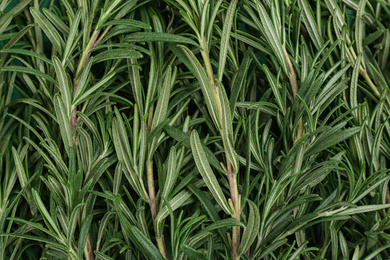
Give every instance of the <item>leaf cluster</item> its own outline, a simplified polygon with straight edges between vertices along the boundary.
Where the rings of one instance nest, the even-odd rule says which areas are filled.
[[[57,1],[3,0],[0,4],[0,259],[291,259],[388,259],[390,255],[390,171],[390,63],[390,5],[387,1],[285,0],[176,0],[154,1],[120,0],[61,0]]]

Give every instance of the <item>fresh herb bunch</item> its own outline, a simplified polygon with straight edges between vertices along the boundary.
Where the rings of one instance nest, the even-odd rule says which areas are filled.
[[[390,193],[388,189],[390,160],[390,60],[390,1],[231,0],[167,0],[163,1],[111,0],[54,0],[41,2],[37,0],[2,0],[0,7],[0,259],[275,259],[388,259],[390,255]]]

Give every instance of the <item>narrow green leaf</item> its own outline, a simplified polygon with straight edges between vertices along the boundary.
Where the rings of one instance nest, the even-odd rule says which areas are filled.
[[[24,103],[32,106],[37,108],[43,112],[47,115],[55,122],[57,122],[57,118],[49,111],[38,103],[38,100],[30,98],[21,98],[23,99],[18,99],[17,102]]]
[[[78,29],[81,19],[81,15],[82,9],[79,9],[76,14],[72,21],[71,27],[69,33],[67,34],[67,38],[64,50],[62,62],[62,65],[66,66],[65,65],[69,58],[74,48],[76,47],[75,40],[79,34],[80,36],[82,35],[78,33]]]
[[[91,215],[90,213],[84,220],[81,227],[80,233],[78,239],[78,255],[79,259],[81,259],[83,255],[84,251],[84,248],[86,244],[88,235],[89,233],[89,229],[90,229],[93,217],[92,213]]]
[[[220,220],[220,218],[213,204],[206,195],[207,193],[199,189],[194,185],[189,183],[188,188],[196,196],[203,206],[206,211],[213,222],[216,222]]]
[[[218,81],[222,81],[223,74],[225,69],[225,66],[227,55],[228,46],[231,39],[230,35],[232,26],[233,23],[236,10],[236,5],[237,7],[238,0],[235,0],[231,1],[225,18],[222,35],[221,39],[219,56],[218,73]]]
[[[168,158],[167,168],[167,172],[165,182],[161,196],[163,198],[168,199],[173,188],[176,183],[176,182],[178,171],[176,168],[177,159],[176,156],[176,150],[174,146],[173,146],[170,151]]]
[[[86,64],[82,70],[80,77],[78,80],[77,88],[73,94],[74,100],[84,93],[87,87],[90,80],[90,72],[94,59],[94,57],[91,57]]]
[[[116,108],[116,118],[113,119],[112,124],[112,134],[114,146],[118,157],[118,160],[124,164],[124,169],[125,175],[129,182],[132,188],[136,191],[138,195],[142,197],[147,197],[143,193],[139,182],[139,178],[134,170],[133,165],[131,161],[131,153],[129,141],[124,123],[119,113]]]
[[[208,242],[207,241],[206,239],[212,235],[208,232],[202,232],[200,233],[199,233],[190,238],[189,242],[188,243],[189,246],[197,246],[195,245],[205,243],[204,241]],[[228,259],[228,256],[227,258],[224,259]]]
[[[71,95],[70,90],[71,92],[71,87],[68,80],[67,74],[60,60],[55,56],[52,57],[53,61],[54,67],[58,81],[61,94],[65,107],[66,114],[69,115],[71,114]]]
[[[1,35],[4,29],[8,26],[12,19],[14,17],[20,13],[32,0],[22,0],[15,6],[4,15],[0,17],[0,35]],[[7,48],[9,48],[8,46]]]
[[[289,256],[288,260],[294,260],[299,259],[301,254],[305,253],[305,251],[309,251],[310,249],[307,248],[307,245],[308,241],[306,241],[300,245],[298,249],[297,249],[294,247],[290,247],[290,251],[288,252],[293,252],[293,254],[289,254]],[[311,250],[316,250],[316,248],[311,248]],[[293,249],[294,251],[292,251]]]
[[[3,136],[2,137],[0,140],[0,158],[2,158],[7,150],[8,153],[8,151],[11,138],[11,134],[7,134]]]
[[[338,238],[337,231],[334,226],[335,225],[330,225],[329,229],[331,245],[332,245],[332,259],[337,259],[338,252],[339,250],[338,245]]]
[[[16,172],[18,176],[19,181],[22,188],[24,188],[24,186],[26,186],[28,176],[27,178],[27,176],[23,166],[22,161],[18,152],[15,148],[15,147],[12,146],[12,152],[15,163]]]
[[[358,79],[360,71],[360,67],[362,60],[363,55],[364,54],[360,53],[357,58],[353,68],[352,77],[351,75],[350,92],[350,107],[353,108],[357,107],[358,105]],[[358,118],[358,111],[354,109],[352,113],[355,115],[355,118]]]
[[[170,93],[172,81],[172,71],[170,66],[169,66],[165,75],[165,77],[164,82],[159,94],[159,98],[156,106],[155,113],[153,117],[151,128],[153,130],[157,128],[161,122],[163,122],[166,118],[167,111],[169,102]],[[148,153],[148,157],[150,161],[152,158],[156,148],[158,147],[158,143],[160,139],[160,135],[158,133],[153,139],[150,147]],[[175,78],[176,72],[176,68],[174,73],[173,78]],[[155,131],[154,134],[156,134]]]
[[[337,165],[330,165],[326,166],[320,167],[319,168],[311,172],[309,176],[306,176],[306,178],[302,178],[302,183],[296,183],[294,189],[295,191],[295,188],[297,193],[299,189],[300,190],[303,191],[309,187],[313,187],[319,183],[333,170],[337,169],[339,168],[335,166]]]
[[[172,68],[169,66],[165,75],[164,82],[162,87],[158,96],[159,96],[156,107],[156,111],[153,117],[153,119],[151,129],[152,130],[158,126],[161,122],[165,120],[167,112],[169,102],[170,92],[172,85]]]
[[[2,16],[0,20],[0,35],[2,35],[7,28],[11,22],[13,18],[13,15],[11,14],[7,14],[3,16]]]
[[[60,238],[56,235],[57,234],[47,229],[41,224],[36,223],[29,221],[28,221],[24,219],[13,217],[9,217],[8,220],[19,222],[30,226],[45,233],[54,238],[58,240]],[[4,234],[0,234],[1,237]]]
[[[115,60],[129,58],[142,58],[143,56],[140,52],[130,49],[112,49],[101,52],[94,57],[94,62],[97,63],[108,60]]]
[[[80,93],[79,96],[75,97],[72,105],[72,109],[78,105],[82,102],[89,98],[90,96],[96,92],[115,76],[116,73],[115,72],[111,72],[90,88],[83,93]]]
[[[252,61],[252,59],[250,56],[250,51],[246,51],[245,54],[238,71],[234,79],[232,86],[231,95],[230,94],[229,105],[231,110],[231,114],[234,114],[235,109],[239,94],[241,93],[241,89],[243,88],[246,82],[247,72],[248,74],[249,67]]]
[[[56,94],[54,97],[54,105],[55,113],[58,119],[58,123],[60,127],[60,131],[64,145],[66,148],[66,152],[69,153],[69,152],[68,148],[73,147],[73,143],[72,132],[70,122],[70,115],[71,111],[70,110],[66,110],[66,108],[60,95]]]
[[[83,205],[84,204],[80,204],[75,207],[74,208],[69,218],[69,220],[64,223],[65,224],[67,225],[68,229],[67,238],[69,239],[74,237],[74,235],[77,225],[78,227],[78,222],[80,213],[80,209]]]
[[[90,24],[89,18],[91,14],[90,11],[90,6],[89,1],[85,0],[78,0],[77,3],[79,8],[81,8],[82,13],[81,20],[82,24],[84,24],[82,31],[83,35],[83,46],[85,47],[87,43],[87,38],[86,38],[88,34],[88,28]],[[72,8],[71,4],[64,4],[62,5],[66,6],[69,13],[73,15],[71,16],[74,17],[75,16],[74,12],[74,8]],[[101,10],[101,16],[103,11],[104,10]]]
[[[344,210],[336,214],[338,216],[343,216],[359,214],[364,213],[386,209],[390,207],[390,204],[386,204],[382,205],[373,205],[359,206],[355,208],[352,208]]]
[[[146,257],[147,259],[160,260],[164,260],[163,256],[160,253],[156,246],[135,226],[131,226],[129,229],[130,233],[130,237],[132,238],[132,242],[137,246]]]
[[[273,55],[275,55],[283,69],[287,76],[289,74],[287,67],[287,64],[280,37],[280,36],[276,33],[280,31],[279,28],[275,28],[275,27],[270,18],[265,8],[261,2],[256,1],[256,5],[258,13],[262,23],[263,28],[259,28],[260,30],[265,32],[264,36],[267,40],[269,44],[273,51]]]
[[[163,121],[158,125],[148,134],[146,142],[149,143],[153,141],[155,139],[157,140],[161,138],[161,132],[164,128],[165,127],[170,123],[171,119],[169,118],[165,118],[164,121]]]
[[[165,132],[173,138],[179,142],[182,142],[185,147],[190,149],[191,148],[190,139],[190,135],[182,131],[181,130],[169,125],[168,125],[164,127]],[[202,144],[204,150],[211,165],[219,172],[223,174],[225,173],[221,167],[219,162],[217,158],[216,157],[206,145]]]
[[[0,234],[0,236],[11,236],[17,238],[25,239],[27,240],[31,240],[43,243],[50,246],[50,247],[58,249],[64,251],[64,253],[68,249],[64,246],[60,244],[55,242],[51,239],[46,238],[42,236],[35,236],[24,234],[15,233],[11,233],[9,234]],[[18,221],[17,219],[9,218],[10,220],[14,220]]]
[[[167,44],[169,48],[175,55],[179,60],[177,60],[174,64],[174,65],[178,65],[181,61],[195,76],[195,69],[192,64],[189,60],[186,54],[186,53],[180,45],[174,44]]]
[[[217,92],[219,94],[219,98],[221,102],[222,114],[222,121],[223,139],[225,150],[229,158],[230,162],[233,167],[233,170],[235,174],[238,172],[239,165],[239,161],[238,160],[237,155],[234,149],[233,130],[232,116],[227,97],[224,87],[219,84],[218,83]]]
[[[80,155],[80,160],[83,165],[84,172],[85,171],[89,171],[92,167],[93,160],[94,154],[93,155],[94,150],[93,145],[93,140],[91,139],[91,135],[87,131],[82,128],[78,128],[77,133],[78,131],[78,138],[79,138],[78,142],[78,146],[81,152]]]
[[[278,105],[279,109],[281,110],[282,114],[285,114],[286,112],[286,108],[285,108],[281,93],[281,86],[280,86],[278,81],[273,77],[270,71],[266,65],[263,65],[263,70],[264,70],[273,93],[275,97],[275,100]]]
[[[0,34],[0,41],[3,41],[1,42],[9,40],[16,36],[16,33],[12,32],[10,33],[6,33]]]
[[[359,246],[356,246],[352,259],[353,260],[359,260],[360,251]]]
[[[13,15],[17,15],[18,14],[22,11],[23,11],[26,6],[32,2],[32,0],[22,0],[10,10],[7,12]],[[0,18],[0,25],[2,20]],[[1,18],[3,18],[2,16]]]
[[[4,46],[3,48],[5,49],[9,49],[15,45],[20,39],[21,38],[35,25],[33,24],[29,24],[15,34],[13,38],[8,41]],[[31,0],[27,0],[29,1]]]
[[[378,248],[363,259],[364,260],[370,260],[375,258],[376,256],[381,257],[380,253],[385,250],[389,248],[390,248],[390,245],[388,244],[383,246],[382,246]]]
[[[60,237],[62,236],[60,231],[59,229],[52,218],[51,217],[45,206],[38,193],[33,187],[32,190],[32,195],[38,207],[38,208],[49,227],[49,228],[53,230],[58,237]]]
[[[30,179],[23,167],[21,155],[25,156],[24,155],[29,146],[27,143],[23,148],[19,155],[17,150],[12,146],[12,153],[14,160],[15,164],[16,172],[17,173],[21,188],[26,190],[25,191],[25,197],[31,210],[31,214],[36,214],[37,210],[37,207],[33,200],[33,198],[30,190],[25,187],[27,186],[28,188],[28,180]]]
[[[203,149],[197,132],[193,131],[191,134],[191,148],[194,158],[196,164],[198,169],[202,176],[202,177],[213,196],[217,202],[225,212],[227,214],[232,214],[231,209],[228,204],[217,179],[216,178],[210,166],[205,153]]]
[[[135,104],[136,102],[138,109],[139,107],[140,114],[144,115],[143,108],[143,97],[142,92],[143,88],[140,77],[140,69],[136,66],[129,66],[132,64],[137,64],[139,60],[135,59],[129,59],[127,60],[128,68],[128,72],[130,80],[130,82],[133,94],[135,99]]]
[[[169,215],[170,211],[175,211],[175,210],[189,202],[189,200],[192,195],[192,193],[184,190],[180,192],[169,201],[169,205],[165,205],[158,213],[155,220],[156,222],[157,229],[157,233],[161,234],[161,225],[166,217]]]
[[[267,54],[271,55],[271,51],[269,50],[254,39],[252,38],[256,38],[251,35],[237,30],[237,32],[235,33],[230,33],[232,34],[230,35],[238,40],[243,42],[260,51],[266,54]]]
[[[194,71],[196,77],[201,87],[203,95],[205,99],[206,104],[211,117],[215,125],[219,127],[220,123],[218,119],[218,112],[217,106],[212,88],[217,86],[212,86],[204,69],[198,60],[192,52],[187,48],[183,46],[181,46],[182,49],[186,55]]]
[[[63,35],[68,35],[69,33],[69,26],[62,21],[59,17],[47,9],[45,8],[43,8],[43,12],[44,14],[47,18],[54,26],[54,27],[58,29],[59,33],[60,33]]]
[[[316,47],[318,51],[323,45],[323,41],[321,36],[321,32],[319,32],[318,28],[319,28],[314,18],[313,11],[312,7],[308,4],[307,0],[299,0],[298,3],[300,8],[303,12],[303,23],[304,23],[312,41],[314,42],[315,47]]]
[[[153,32],[138,32],[127,36],[126,39],[127,42],[161,42],[176,43],[193,45],[199,47],[199,45],[194,41],[186,37],[181,36],[167,33]]]
[[[103,27],[116,25],[129,26],[134,27],[151,30],[152,28],[149,24],[139,21],[131,19],[121,19],[119,20],[115,20],[104,23],[102,26]]]
[[[22,49],[1,49],[0,52],[2,53],[6,53],[17,54],[24,55],[36,58],[41,60],[47,63],[52,66],[54,66],[53,65],[52,61],[48,59],[44,56],[33,51]]]
[[[185,253],[188,258],[188,259],[193,260],[208,260],[210,259],[198,251],[187,245],[182,245],[181,248],[181,250]]]
[[[42,150],[39,146],[30,139],[26,137],[23,138],[34,147],[42,157],[45,161],[47,164],[46,166],[53,171],[53,174],[60,179],[62,179],[62,177],[54,163],[51,160],[49,156],[46,151]]]
[[[327,85],[315,100],[314,102],[315,104],[311,111],[310,111],[312,115],[320,109],[319,114],[323,114],[321,113],[328,107],[331,102],[345,90],[349,87],[345,84],[350,80],[348,79],[344,79],[334,85]]]
[[[204,232],[208,232],[213,230],[217,230],[223,228],[231,227],[235,226],[239,226],[245,228],[245,226],[243,223],[232,218],[227,218],[229,219],[223,219],[213,223],[208,226],[201,231]]]
[[[306,153],[306,156],[310,156],[316,154],[341,142],[353,136],[361,131],[361,127],[354,127],[352,128],[336,132],[330,135],[326,138],[322,138],[316,141],[309,149]]]
[[[262,252],[258,258],[255,256],[258,259],[263,259],[263,258],[271,253],[283,245],[287,242],[287,239],[280,239],[282,240],[278,240],[271,244],[267,249]]]
[[[383,123],[377,130],[377,132],[375,136],[374,141],[372,145],[371,156],[371,166],[374,170],[375,171],[379,171],[380,169],[380,163],[381,147],[382,145],[381,144],[383,141],[383,131],[385,127],[385,126]]]
[[[217,210],[212,202],[207,196],[207,193],[201,190],[194,185],[190,183],[187,187],[198,199],[201,203],[203,207],[206,211],[211,219],[214,223],[219,221],[220,219]],[[228,243],[226,233],[224,229],[216,229],[219,234],[220,237],[226,246]]]
[[[19,72],[23,73],[30,74],[34,75],[43,79],[45,79],[55,84],[58,84],[54,79],[45,73],[42,72],[36,69],[29,68],[21,66],[8,66],[0,69],[1,70],[6,71]]]
[[[384,34],[382,42],[382,45],[383,47],[380,54],[378,62],[382,71],[386,71],[385,70],[389,64],[390,43],[390,30],[388,29],[387,29]]]
[[[254,202],[248,200],[249,209],[249,213],[248,222],[243,234],[241,243],[240,248],[240,254],[243,254],[247,252],[259,234],[260,222],[261,222],[259,209],[258,209],[257,205],[253,203]]]
[[[100,250],[100,245],[102,241],[102,237],[103,237],[105,232],[107,229],[107,225],[111,223],[110,221],[112,221],[111,219],[115,216],[115,212],[111,211],[104,213],[104,216],[100,222],[98,234],[97,238],[96,249],[95,253]]]
[[[363,53],[363,40],[365,37],[365,23],[363,19],[363,15],[365,14],[365,8],[367,1],[368,0],[360,0],[359,3],[358,9],[356,14],[355,23],[355,38],[357,49],[357,54]],[[363,63],[364,65],[364,60]]]
[[[31,13],[34,18],[34,19],[39,26],[44,32],[47,36],[54,47],[61,55],[63,49],[64,48],[62,48],[65,44],[63,40],[60,35],[56,29],[46,17],[35,8],[31,7],[30,10]]]
[[[344,259],[349,259],[349,250],[347,242],[342,232],[343,231],[339,231],[338,235],[340,247],[341,252]]]
[[[72,18],[75,16],[74,11],[69,2],[70,1],[65,0],[61,0],[61,3]]]
[[[276,116],[277,115],[276,111],[279,109],[277,105],[274,104],[269,102],[260,101],[258,102],[237,102],[236,105],[237,107],[241,107],[243,108],[256,110],[258,109],[262,112],[263,112],[272,116]]]
[[[115,259],[111,257],[106,255],[106,254],[103,253],[98,251],[94,251],[94,254],[98,257],[95,259],[100,260],[115,260]]]

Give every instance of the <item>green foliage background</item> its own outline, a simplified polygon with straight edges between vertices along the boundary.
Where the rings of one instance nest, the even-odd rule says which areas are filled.
[[[49,1],[27,0],[2,0],[0,4],[0,259],[309,259],[390,259],[389,213],[390,109],[389,85],[390,81],[390,1],[317,0],[172,0],[158,1],[116,0],[67,0]]]

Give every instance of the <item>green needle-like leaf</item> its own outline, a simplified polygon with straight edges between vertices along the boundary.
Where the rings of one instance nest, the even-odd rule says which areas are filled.
[[[309,33],[310,34],[315,46],[318,50],[323,46],[323,42],[321,34],[319,30],[317,29],[319,28],[315,21],[312,11],[312,10],[307,0],[301,0],[299,1],[298,2],[300,7],[303,11],[303,21]]]
[[[113,50],[108,50],[100,53],[94,57],[94,62],[97,63],[105,61],[114,59],[115,60],[119,59],[134,58],[141,58],[143,57],[142,54],[134,50],[128,49],[111,49]]]
[[[46,17],[35,8],[30,8],[30,11],[36,22],[45,33],[56,50],[61,54],[63,49],[61,48],[66,45],[64,41],[61,37],[57,30],[50,22]]]
[[[52,66],[54,66],[53,65],[52,61],[48,59],[44,56],[35,52],[29,50],[19,49],[1,49],[0,52],[3,53],[8,53],[19,54],[33,57],[41,60],[47,63]]]
[[[93,215],[91,214],[87,216],[82,225],[80,232],[78,243],[78,257],[81,258],[84,252],[84,248],[87,241],[88,234],[90,229],[93,217]]]
[[[195,46],[199,46],[196,42],[186,37],[181,36],[167,33],[161,33],[155,32],[151,33],[147,32],[137,32],[139,33],[134,33],[126,37],[126,41],[129,42],[165,42],[172,43],[187,44]]]
[[[176,155],[176,151],[175,147],[172,147],[170,152],[169,154],[167,166],[167,173],[165,183],[163,190],[161,194],[161,197],[167,199],[174,186],[176,183],[177,176],[176,161],[177,160]]]
[[[222,34],[220,52],[219,56],[218,73],[218,81],[222,81],[223,74],[225,69],[225,65],[227,56],[228,45],[231,43],[229,41],[231,40],[230,35],[231,30],[233,23],[234,18],[238,1],[239,0],[233,0],[230,4],[228,10],[226,14],[225,21]]]
[[[77,96],[75,96],[72,106],[72,109],[90,97],[90,95],[94,94],[94,92],[99,92],[97,91],[101,88],[109,81],[115,76],[115,72],[111,72],[90,88],[85,90],[85,92],[83,93],[81,93]]]
[[[221,102],[222,112],[222,121],[223,139],[225,150],[229,158],[229,160],[233,167],[234,173],[238,173],[239,164],[238,160],[237,155],[234,149],[233,132],[233,127],[232,116],[230,113],[230,109],[226,93],[223,87],[224,86],[218,85],[217,90]]]
[[[365,36],[365,23],[363,19],[363,15],[365,14],[365,8],[367,1],[368,0],[360,0],[359,3],[358,9],[356,15],[356,23],[355,28],[356,26],[355,33],[355,39],[357,48],[357,52],[358,54],[363,53],[363,40]]]
[[[221,207],[224,210],[226,214],[231,214],[231,210],[229,207],[225,197],[219,184],[210,166],[205,153],[203,149],[197,132],[193,131],[191,134],[191,148],[194,158],[197,167],[202,177],[214,198]]]
[[[76,14],[72,22],[72,25],[68,34],[64,50],[63,55],[62,64],[65,65],[65,64],[68,60],[70,55],[71,55],[72,51],[75,47],[75,41],[77,38],[79,34],[78,33],[78,27],[80,23],[82,14],[81,13],[82,11],[83,10],[79,9]]]
[[[147,258],[148,259],[158,260],[162,260],[164,259],[155,245],[135,226],[133,226],[129,228],[129,229],[132,240],[141,250],[142,248],[142,252]]]
[[[200,85],[208,108],[208,110],[215,124],[218,126],[220,125],[218,118],[218,112],[217,106],[211,85],[207,75],[205,71],[198,60],[192,52],[187,48],[183,46],[182,45],[182,49],[186,55],[194,71],[196,77],[199,82]]]
[[[53,62],[55,70],[59,85],[60,89],[61,96],[63,100],[63,102],[65,106],[65,110],[70,117],[71,111],[71,94],[70,92],[71,90],[65,69],[62,65],[60,60],[55,56],[53,58]]]
[[[243,254],[247,252],[253,243],[256,238],[257,238],[260,226],[261,219],[260,218],[260,213],[258,207],[253,202],[249,201],[248,200],[249,209],[249,213],[248,222],[243,234],[241,243],[240,254]]]
[[[256,7],[259,14],[260,19],[262,23],[262,28],[259,28],[266,33],[264,36],[266,38],[268,43],[272,49],[279,63],[283,69],[284,72],[288,75],[289,75],[287,67],[287,63],[285,57],[282,44],[280,37],[277,33],[279,31],[272,22],[264,6],[260,2],[256,1]]]
[[[49,229],[53,230],[58,237],[61,237],[62,235],[59,229],[50,215],[46,208],[37,191],[33,188],[32,189],[32,195],[38,207],[38,208],[46,222],[47,222]]]
[[[36,69],[29,68],[20,66],[9,66],[1,68],[2,71],[11,71],[18,72],[35,75],[35,76],[40,77],[43,79],[45,79],[51,82],[51,83],[58,84],[54,79],[45,73],[42,72]]]
[[[198,251],[186,245],[183,245],[181,248],[181,249],[186,255],[190,260],[209,260],[209,258],[205,256]]]
[[[307,156],[310,156],[315,154],[328,148],[345,140],[351,137],[361,131],[360,127],[355,127],[353,128],[347,129],[339,132],[335,132],[331,134],[326,136],[326,138],[322,138],[315,142],[310,148],[307,152]]]
[[[54,103],[55,113],[58,119],[58,123],[60,127],[60,131],[64,145],[67,147],[66,152],[69,153],[68,149],[72,147],[73,147],[73,143],[72,132],[70,122],[70,115],[71,111],[66,109],[66,107],[63,101],[63,100],[59,94],[54,95]]]
[[[122,19],[118,20],[115,20],[104,23],[102,26],[103,27],[117,25],[122,25],[140,28],[147,29],[152,29],[152,27],[150,25],[143,22],[131,19]]]

